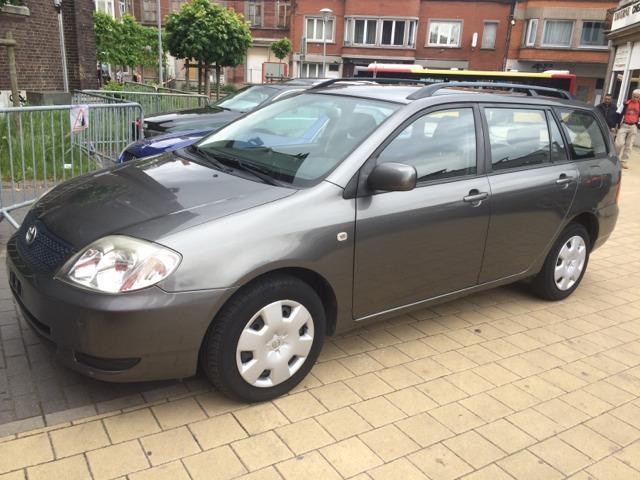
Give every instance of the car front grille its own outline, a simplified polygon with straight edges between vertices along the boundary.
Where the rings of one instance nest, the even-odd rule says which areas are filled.
[[[72,246],[49,231],[42,221],[37,219],[33,212],[29,212],[22,224],[16,235],[16,246],[17,252],[24,263],[33,273],[52,273],[62,266],[67,259],[75,252]],[[38,230],[31,244],[28,243],[26,238],[28,230],[34,226]]]

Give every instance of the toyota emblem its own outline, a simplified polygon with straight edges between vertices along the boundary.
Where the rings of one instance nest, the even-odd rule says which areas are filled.
[[[33,226],[29,227],[26,233],[25,238],[27,245],[31,245],[35,240],[37,236],[38,232],[37,228],[35,225],[31,225]]]

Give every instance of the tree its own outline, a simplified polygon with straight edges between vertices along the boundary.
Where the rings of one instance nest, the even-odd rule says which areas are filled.
[[[175,57],[179,58],[194,59],[202,63],[205,74],[205,95],[210,96],[210,85],[208,72],[214,67],[216,74],[216,97],[219,98],[220,80],[220,72],[223,67],[232,67],[242,63],[251,44],[252,40],[249,26],[242,16],[232,11],[213,3],[209,0],[193,0],[192,2],[184,4],[179,11],[168,15],[165,29],[167,38],[166,42],[169,52]]]
[[[132,16],[124,15],[120,21],[114,19],[110,16],[101,12],[94,12],[94,21],[96,38],[97,60],[101,63],[107,63],[124,67],[147,66],[153,66],[157,64],[157,55],[158,47],[157,28],[151,27],[145,27],[136,22]]]
[[[281,61],[291,53],[292,49],[292,44],[291,40],[285,37],[279,40],[275,41],[271,44],[271,49],[276,57]]]

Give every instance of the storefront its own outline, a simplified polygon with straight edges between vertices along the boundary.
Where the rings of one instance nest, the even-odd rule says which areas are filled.
[[[612,51],[608,69],[606,91],[616,99],[618,105],[622,104],[624,100],[630,97],[630,92],[636,88],[640,88],[640,0],[632,3],[622,2],[626,4],[617,8],[613,13],[611,28],[608,37],[612,43]]]

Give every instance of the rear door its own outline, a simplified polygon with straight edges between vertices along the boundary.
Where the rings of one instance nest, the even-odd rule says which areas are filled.
[[[503,105],[484,105],[482,109],[485,128],[488,133],[485,139],[487,154],[487,166],[492,198],[492,211],[484,258],[479,283],[489,282],[521,273],[530,268],[536,259],[545,254],[567,215],[576,192],[579,179],[579,171],[569,159],[563,138],[552,110],[543,107]]]

